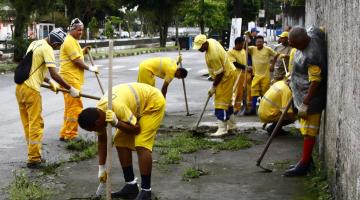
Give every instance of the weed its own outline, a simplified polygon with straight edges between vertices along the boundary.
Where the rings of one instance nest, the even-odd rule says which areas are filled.
[[[70,159],[71,162],[75,162],[84,160],[92,158],[97,154],[97,147],[96,143],[94,143],[92,144],[84,149],[85,150],[76,153],[71,156]]]
[[[47,188],[42,187],[41,185],[34,181],[30,180],[27,176],[24,171],[20,171],[20,173],[16,173],[16,170],[14,173],[15,180],[10,184],[9,188],[10,196],[10,200],[29,200],[27,199],[36,200],[41,200],[50,199],[51,193],[51,191]]]
[[[176,149],[170,149],[163,157],[160,161],[160,164],[176,164],[180,163],[180,161],[182,158],[180,153],[178,149],[174,148]]]
[[[59,162],[47,163],[44,168],[41,169],[41,171],[42,171],[44,175],[54,174],[56,173],[56,169],[61,166],[64,162],[63,161]]]
[[[226,139],[224,142],[218,142],[207,140],[201,137],[192,137],[191,133],[185,132],[181,132],[179,133],[174,133],[174,136],[167,137],[165,138],[161,138],[157,140],[154,146],[156,147],[161,156],[159,163],[164,164],[175,164],[180,162],[181,158],[181,153],[193,153],[199,150],[207,149],[226,150],[237,150],[251,147],[252,143],[246,136],[242,135],[238,135],[233,138]]]
[[[65,148],[71,150],[82,151],[89,147],[90,146],[94,145],[95,143],[95,142],[89,139],[80,138],[80,140],[79,141],[75,141],[71,140],[65,145]]]
[[[329,185],[327,181],[327,177],[325,171],[320,166],[322,165],[321,162],[317,162],[315,170],[314,170],[311,172],[309,180],[307,182],[307,186],[306,186],[309,191],[310,192],[316,194],[317,197],[318,195],[318,200],[331,200],[333,199],[331,194],[329,190]]]
[[[252,144],[248,138],[246,136],[242,135],[237,135],[235,138],[224,140],[224,142],[218,143],[214,146],[215,149],[220,150],[231,150],[233,151],[245,148],[249,148],[253,145]]]
[[[190,179],[192,179],[199,178],[200,176],[208,174],[209,173],[205,170],[203,170],[199,168],[193,167],[188,167],[190,168],[186,168],[182,176],[182,180],[186,181],[190,181]]]
[[[81,138],[81,140],[76,142],[77,141],[71,141],[66,144],[66,148],[70,150],[72,150],[79,151],[77,152],[71,156],[70,161],[73,162],[89,159],[94,157],[97,153],[97,144],[93,141],[89,139],[85,140],[86,139]]]

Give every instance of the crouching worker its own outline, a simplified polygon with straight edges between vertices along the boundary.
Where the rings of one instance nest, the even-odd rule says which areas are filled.
[[[98,136],[99,166],[99,180],[103,181],[107,174],[105,168],[107,144],[106,125],[108,121],[110,124],[118,129],[113,139],[113,144],[116,146],[126,185],[120,190],[111,194],[112,198],[134,199],[141,200],[151,200],[151,181],[152,159],[152,150],[156,134],[164,115],[165,109],[165,100],[162,94],[158,89],[143,83],[130,83],[128,84],[121,84],[113,87],[113,106],[112,110],[107,110],[108,102],[107,94],[105,94],[97,104],[97,107],[87,108],[80,113],[78,120],[80,127],[88,131],[96,131]],[[136,179],[134,175],[132,163],[132,150],[137,151],[139,167],[141,176],[141,189],[140,194],[138,188]]]
[[[269,135],[273,132],[281,115],[285,110],[284,110],[291,99],[292,95],[289,85],[287,80],[280,80],[282,81],[275,82],[265,94],[261,100],[258,112],[261,121],[267,123],[273,123],[266,129]],[[293,111],[291,107],[290,107],[285,117],[280,125],[280,128],[276,134],[284,134],[285,132],[282,127],[292,123],[296,120],[296,116]]]
[[[169,57],[161,57],[148,59],[142,62],[139,67],[138,81],[137,82],[141,83],[145,83],[155,87],[155,76],[165,80],[164,81],[161,91],[164,97],[166,97],[167,91],[167,89],[170,83],[173,79],[175,77],[179,79],[181,79],[186,78],[188,71],[184,68],[178,68],[177,66],[181,61],[182,59],[180,55],[177,59],[177,61],[173,60]]]
[[[66,34],[62,29],[57,28],[50,32],[48,37],[44,39],[35,41],[31,43],[27,50],[27,54],[31,51],[33,52],[32,56],[32,60],[29,78],[22,83],[16,85],[16,96],[19,107],[20,115],[24,130],[28,148],[28,155],[27,168],[41,168],[45,166],[41,154],[42,140],[44,128],[44,123],[41,115],[42,109],[42,103],[40,91],[40,86],[44,81],[50,84],[53,91],[57,92],[59,85],[70,91],[70,95],[73,97],[79,97],[80,91],[72,87],[60,77],[56,70],[55,58],[53,49],[59,48],[64,41]],[[49,70],[51,76],[54,80],[49,79],[45,76]]]

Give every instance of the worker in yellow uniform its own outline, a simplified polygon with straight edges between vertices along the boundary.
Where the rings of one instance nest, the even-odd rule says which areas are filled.
[[[274,61],[276,61],[279,54],[274,51],[270,47],[264,46],[264,40],[263,36],[256,36],[256,46],[248,46],[249,53],[252,57],[252,68],[254,75],[252,82],[251,89],[252,101],[252,105],[251,114],[256,114],[256,109],[257,99],[265,94],[265,92],[269,89],[270,85],[270,68],[274,67],[275,62],[272,62],[272,66],[270,67],[270,58],[274,56]]]
[[[247,63],[246,60],[246,52],[244,48],[244,38],[242,37],[237,37],[235,40],[235,45],[233,49],[228,51],[228,56],[231,62],[233,63],[237,70],[237,85],[233,86],[235,87],[236,94],[234,94],[235,97],[234,102],[234,114],[236,114],[241,110],[241,106],[246,103],[246,99],[245,102],[243,96],[244,98],[245,76],[245,72]],[[236,85],[236,80],[235,83]]]
[[[111,193],[111,198],[133,199],[136,197],[137,200],[151,200],[151,180],[152,158],[152,150],[156,134],[165,113],[165,99],[158,89],[146,84],[140,83],[129,83],[127,84],[119,84],[113,88],[112,110],[108,110],[108,100],[107,95],[103,96],[97,104],[97,107],[87,108],[80,113],[78,120],[80,127],[88,131],[96,131],[98,135],[99,163],[99,170],[98,177],[101,182],[105,182],[107,174],[105,168],[107,144],[106,125],[106,121],[118,129],[113,139],[113,143],[116,147],[123,172],[124,177],[126,184],[120,191]],[[132,153],[133,149],[137,152],[141,177],[141,192],[139,192],[136,179],[134,175],[132,163]]]
[[[278,35],[280,44],[276,45],[274,49],[275,51],[279,53],[284,54],[283,58],[279,59],[276,60],[275,65],[273,71],[274,71],[273,76],[274,82],[284,79],[286,75],[286,71],[289,71],[288,68],[289,59],[289,55],[291,51],[292,48],[289,46],[288,39],[288,32],[284,31],[279,36]],[[286,66],[286,70],[285,70],[284,66],[285,68]],[[284,65],[285,62],[285,66]]]
[[[261,121],[267,123],[272,123],[267,129],[268,134],[271,134],[275,128],[278,121],[280,117],[288,103],[291,99],[292,93],[288,85],[289,81],[287,80],[282,80],[274,83],[265,94],[261,100],[259,105],[258,114]],[[284,119],[280,125],[280,128],[277,134],[281,134],[287,132],[282,129],[282,127],[292,123],[295,121],[296,117],[294,113],[292,108],[290,107],[286,114]]]
[[[311,169],[312,152],[315,142],[315,138],[318,134],[320,128],[321,114],[326,105],[327,73],[326,48],[325,33],[317,27],[310,27],[307,32],[304,28],[298,27],[294,27],[289,34],[289,42],[291,46],[297,49],[294,56],[293,69],[291,75],[291,81],[290,85],[293,93],[294,104],[298,111],[298,115],[300,118],[300,132],[304,137],[302,159],[294,166],[286,171],[284,175],[289,177],[296,176],[305,176]]]
[[[166,97],[167,89],[170,83],[173,79],[175,77],[179,79],[186,78],[187,74],[187,70],[184,68],[179,68],[177,67],[178,65],[181,61],[181,56],[179,56],[177,60],[177,61],[172,59],[169,57],[163,57],[151,58],[144,61],[140,63],[139,70],[138,78],[137,82],[141,83],[145,83],[150,85],[154,87],[155,85],[155,76],[164,79],[164,82],[161,91],[164,97]]]
[[[72,20],[70,27],[70,32],[66,37],[64,42],[60,49],[60,75],[71,85],[80,91],[84,82],[84,70],[88,70],[97,73],[98,71],[97,66],[91,66],[87,65],[84,61],[84,55],[89,51],[89,47],[81,48],[78,41],[81,37],[83,32],[84,26],[82,22],[77,18]],[[60,131],[60,135],[59,140],[61,141],[78,140],[78,129],[77,116],[81,111],[83,107],[82,100],[81,98],[74,98],[70,95],[66,93],[63,93],[64,97],[65,110],[64,111],[64,120],[63,125]]]
[[[41,114],[42,110],[42,102],[40,92],[40,86],[44,81],[50,84],[53,91],[57,92],[58,86],[57,82],[63,87],[69,90],[72,97],[79,97],[79,91],[64,81],[56,71],[55,58],[53,49],[60,47],[64,40],[66,33],[61,29],[54,29],[47,38],[41,40],[37,40],[31,43],[26,52],[33,51],[31,68],[29,77],[24,83],[16,85],[16,96],[19,107],[20,114],[28,147],[28,155],[27,168],[40,168],[45,166],[41,162],[45,160],[41,158],[42,136],[43,138],[44,124]],[[51,77],[55,80],[50,80],[45,76],[49,70]]]
[[[208,95],[211,96],[215,94],[215,115],[218,120],[218,128],[216,132],[210,135],[216,137],[224,136],[231,130],[236,129],[236,123],[233,115],[234,111],[232,104],[233,87],[236,77],[237,72],[235,67],[229,58],[226,52],[219,42],[213,39],[207,39],[205,35],[202,34],[195,36],[193,49],[197,49],[201,52],[205,52],[205,58],[208,69],[210,76],[214,79],[212,86],[208,91]]]

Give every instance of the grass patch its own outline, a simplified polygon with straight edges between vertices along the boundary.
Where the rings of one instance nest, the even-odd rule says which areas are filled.
[[[309,192],[314,194],[316,195],[318,200],[332,200],[333,198],[330,191],[329,185],[327,179],[326,172],[321,167],[321,163],[317,161],[315,170],[313,170],[310,174],[309,180],[306,181],[306,187]]]
[[[45,175],[55,174],[56,173],[56,169],[62,165],[64,163],[62,162],[54,162],[52,163],[47,163],[45,167],[40,170],[43,172],[44,176]]]
[[[182,160],[181,153],[193,153],[199,150],[209,149],[220,150],[231,150],[233,151],[245,148],[251,147],[252,143],[245,135],[237,135],[234,137],[225,139],[223,142],[218,142],[212,141],[202,137],[193,137],[191,133],[185,132],[181,132],[179,133],[173,133],[173,136],[168,136],[161,138],[156,141],[154,146],[161,156],[159,163],[162,164],[177,164]]]
[[[17,65],[17,64],[11,61],[6,61],[2,63],[0,63],[0,73],[5,72],[14,71]]]
[[[326,172],[322,166],[322,164],[319,160],[317,153],[313,153],[313,157],[315,162],[315,169],[310,172],[309,176],[307,176],[304,183],[306,192],[299,197],[295,198],[297,200],[332,200],[334,199],[331,193],[329,185],[327,180],[327,176]]]
[[[43,187],[38,183],[28,178],[24,171],[22,171],[18,173],[14,172],[14,174],[15,180],[9,185],[10,200],[43,200],[50,199],[51,194],[52,194],[50,190],[47,188]]]
[[[178,149],[170,149],[170,150],[166,152],[162,158],[159,163],[162,164],[176,164],[180,163],[180,162],[182,159],[181,155]]]
[[[191,179],[195,179],[200,177],[200,176],[208,174],[208,171],[200,169],[201,168],[192,167],[188,167],[190,168],[186,168],[182,176],[182,180],[186,181],[190,181]]]
[[[217,143],[214,148],[218,150],[231,150],[233,151],[242,149],[246,148],[250,148],[252,146],[252,142],[250,142],[250,141],[246,136],[242,135],[236,135],[234,138],[225,140],[223,141],[225,142]]]
[[[81,140],[76,142],[75,141],[71,141],[67,143],[65,147],[70,150],[73,150],[78,151],[70,157],[70,161],[73,162],[81,161],[84,160],[92,158],[97,154],[97,144],[93,141],[89,139],[86,140],[81,138]]]

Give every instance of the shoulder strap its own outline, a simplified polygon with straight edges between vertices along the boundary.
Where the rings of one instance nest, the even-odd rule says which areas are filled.
[[[42,63],[30,74],[28,79],[40,68],[43,63]],[[35,49],[43,45],[41,44],[39,45],[38,45],[30,51],[34,52],[32,53],[34,53]],[[35,43],[34,46],[36,45]]]

